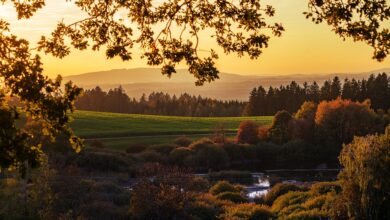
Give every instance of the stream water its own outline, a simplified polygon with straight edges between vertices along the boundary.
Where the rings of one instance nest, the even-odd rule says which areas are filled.
[[[247,194],[248,198],[253,199],[257,197],[259,197],[266,194],[269,191],[270,187],[270,182],[268,176],[267,176],[262,173],[252,173],[253,178],[255,179],[255,183],[253,185],[247,186],[244,188],[246,189],[248,193]]]

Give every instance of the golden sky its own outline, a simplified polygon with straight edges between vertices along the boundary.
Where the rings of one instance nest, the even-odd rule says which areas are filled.
[[[219,52],[220,58],[217,63],[218,68],[224,72],[244,74],[269,75],[331,73],[350,72],[361,72],[390,67],[390,58],[385,59],[382,63],[372,59],[372,49],[363,43],[343,40],[331,32],[331,28],[324,24],[317,25],[305,19],[302,13],[307,8],[307,1],[297,0],[266,0],[265,2],[275,6],[277,15],[271,20],[283,23],[286,30],[281,38],[272,38],[268,46],[258,60],[252,60],[248,57],[238,58],[233,54],[226,56],[215,45],[207,33],[202,35],[200,49],[208,50],[210,45]],[[11,30],[19,36],[35,42],[43,35],[49,34],[59,20],[63,20],[67,23],[78,20],[83,14],[73,4],[64,0],[47,0],[46,7],[29,20],[17,20],[12,5],[0,5],[0,17],[8,20],[11,24]],[[107,60],[103,51],[97,52],[89,51],[75,51],[69,56],[63,59],[59,59],[48,56],[44,56],[45,73],[52,77],[58,74],[67,75],[104,70],[126,68],[147,67],[145,61],[137,58],[140,53],[135,46],[133,53],[134,60],[123,62],[119,59]]]

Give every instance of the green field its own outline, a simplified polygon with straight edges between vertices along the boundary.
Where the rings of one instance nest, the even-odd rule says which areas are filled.
[[[217,125],[222,125],[227,133],[231,133],[236,132],[240,122],[246,120],[252,120],[261,125],[270,124],[272,120],[272,116],[249,117],[188,117],[166,116],[125,114],[85,111],[76,111],[73,115],[74,120],[71,125],[77,135],[86,139],[99,139],[106,145],[111,147],[120,148],[130,143],[141,143],[145,142],[145,144],[166,143],[178,136],[183,135],[193,136],[194,138],[198,138],[209,135],[213,133]]]

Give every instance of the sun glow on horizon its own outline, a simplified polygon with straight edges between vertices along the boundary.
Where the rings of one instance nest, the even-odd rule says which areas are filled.
[[[236,54],[225,55],[206,30],[201,36],[201,49],[216,49],[220,58],[217,62],[217,66],[221,72],[228,72],[249,75],[257,74],[272,75],[303,74],[351,72],[362,72],[390,67],[390,61],[389,57],[382,62],[378,62],[372,59],[373,49],[365,44],[348,39],[344,41],[332,32],[330,27],[324,24],[317,25],[304,18],[302,12],[306,10],[307,4],[301,1],[290,1],[264,0],[264,4],[272,4],[276,10],[276,16],[271,20],[283,24],[286,30],[280,38],[271,38],[268,48],[264,49],[262,55],[256,60],[252,60],[248,57],[237,58]],[[67,23],[83,18],[83,13],[71,2],[63,0],[46,0],[46,6],[40,10],[29,20],[17,20],[13,6],[9,4],[0,5],[0,17],[11,23],[11,31],[20,37],[28,39],[34,46],[42,35],[49,35],[57,23],[63,19]],[[58,74],[67,75],[114,69],[148,67],[145,60],[139,58],[140,54],[139,45],[135,45],[132,51],[134,60],[123,62],[118,58],[107,60],[104,51],[95,52],[91,50],[79,51],[74,51],[67,57],[63,59],[58,59],[51,56],[42,54],[46,74],[52,77]],[[186,65],[179,65],[178,68],[186,68]]]

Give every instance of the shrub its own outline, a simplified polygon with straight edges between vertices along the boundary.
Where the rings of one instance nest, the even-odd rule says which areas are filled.
[[[200,177],[192,177],[191,180],[186,183],[186,186],[187,190],[198,192],[207,192],[207,191],[210,187],[210,185],[206,178]]]
[[[277,198],[291,191],[306,191],[307,189],[293,184],[289,184],[279,183],[270,189],[270,190],[266,195],[264,198],[265,203],[269,205],[272,205]]]
[[[191,204],[187,212],[196,219],[207,220],[214,220],[219,219],[218,216],[220,216],[224,211],[224,206],[232,205],[231,204],[231,202],[219,200],[215,197],[209,194],[199,194],[201,195],[197,196]]]
[[[85,151],[87,152],[80,153],[76,158],[76,162],[78,166],[89,170],[108,171],[123,171],[128,170],[129,166],[132,162],[127,158],[120,156],[122,155],[112,153],[104,152],[91,152]]]
[[[139,153],[143,151],[147,148],[147,146],[143,144],[132,144],[126,148],[126,153],[133,154]]]
[[[193,153],[189,148],[185,147],[179,147],[172,150],[169,155],[169,159],[171,163],[177,165],[181,166],[185,164],[184,162],[186,158],[192,154]]]
[[[258,137],[259,141],[267,141],[269,137],[268,136],[269,128],[271,127],[267,126],[261,126],[260,128],[259,126],[258,133]]]
[[[154,145],[150,146],[147,150],[155,151],[159,153],[164,155],[168,155],[172,150],[178,148],[178,145],[174,144],[157,144],[159,145]]]
[[[239,143],[243,143],[254,144],[258,142],[258,125],[252,121],[244,121],[240,123],[237,134],[236,139],[237,142]]]
[[[293,213],[287,216],[283,216],[285,217],[282,219],[289,220],[312,220],[325,219],[329,219],[329,216],[327,212],[322,210],[315,209],[313,210],[305,210],[293,212]]]
[[[196,151],[198,151],[207,147],[210,145],[214,145],[214,142],[211,140],[207,138],[202,138],[202,139],[192,142],[189,146],[190,149]]]
[[[174,187],[175,185],[170,182],[162,182],[157,180],[158,183],[153,183],[150,181],[145,179],[145,180],[138,182],[134,187],[132,193],[130,204],[130,212],[132,216],[131,220],[132,219],[138,219],[142,220],[147,219],[188,219],[186,211],[186,205],[193,201],[193,194],[190,192],[185,190],[181,190],[180,187]],[[181,177],[174,174],[176,177],[180,178]]]
[[[190,206],[188,209],[188,213],[192,216],[196,216],[195,220],[196,219],[203,220],[216,220],[219,213],[217,212],[215,208],[212,204],[206,203],[202,201],[195,200]]]
[[[327,207],[329,207],[331,202],[333,201],[334,197],[332,197],[332,195],[325,194],[327,195],[313,196],[306,201],[306,202],[302,204],[302,208],[303,207],[308,210],[317,209],[324,209]]]
[[[167,158],[160,154],[154,151],[151,151],[147,150],[142,152],[138,154],[137,153],[137,157],[144,161],[142,162],[157,163],[165,163]]]
[[[192,143],[192,139],[186,136],[183,136],[179,137],[174,140],[174,144],[175,144],[182,147],[187,147]]]
[[[310,192],[314,195],[320,195],[325,194],[331,192],[339,193],[342,190],[340,184],[336,182],[318,182],[320,183],[313,184],[311,187]]]
[[[209,192],[214,195],[217,195],[221,193],[228,192],[239,192],[239,189],[232,184],[226,181],[220,181],[218,182],[210,188]]]
[[[227,167],[229,163],[229,158],[227,154],[223,148],[217,145],[205,142],[194,145],[190,145],[190,149],[192,149],[196,152],[193,154],[185,160],[187,165],[195,167],[199,169],[207,170],[210,169],[216,169],[218,170]]]
[[[226,212],[222,215],[224,219],[247,220],[266,220],[273,219],[274,217],[273,213],[270,211],[269,207],[263,205],[259,205],[248,203],[243,203],[245,204],[240,204],[232,206],[226,208]]]
[[[272,206],[272,210],[275,212],[279,212],[288,207],[292,205],[300,205],[300,204],[305,202],[310,196],[310,194],[306,192],[292,191],[290,191],[278,197],[274,202]]]
[[[221,193],[220,193],[216,196],[217,198],[223,200],[227,200],[236,203],[243,203],[247,202],[247,200],[244,196],[239,193],[235,192],[223,192]]]
[[[242,146],[241,144],[231,143],[225,143],[227,144],[223,144],[222,147],[224,149],[228,155],[231,161],[240,161],[244,159],[244,156],[242,150]]]

